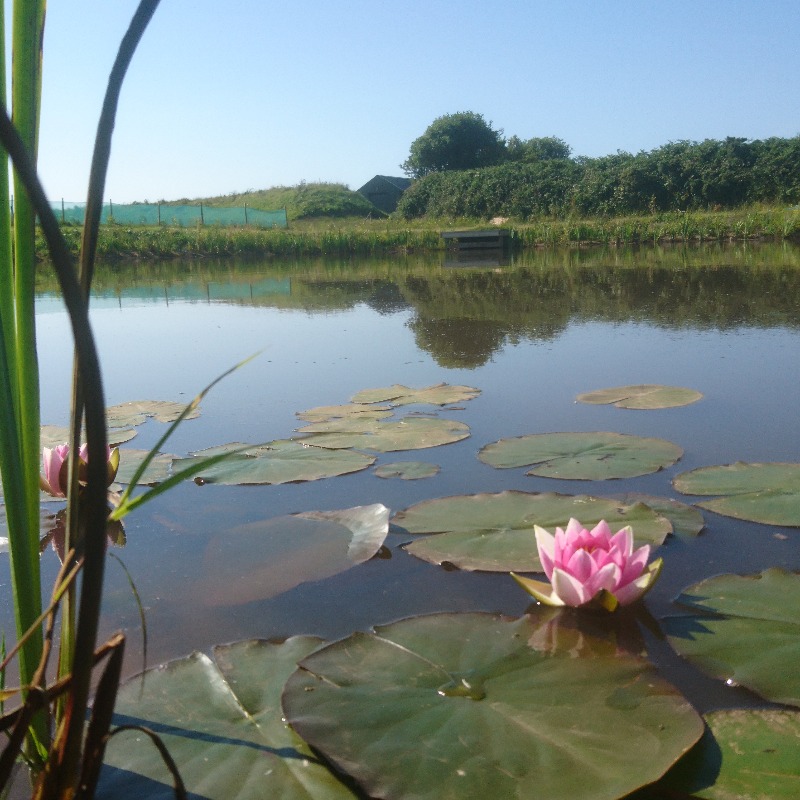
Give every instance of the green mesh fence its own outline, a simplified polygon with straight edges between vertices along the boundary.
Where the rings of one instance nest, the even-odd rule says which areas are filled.
[[[157,225],[180,226],[212,225],[225,226],[250,226],[264,228],[287,228],[286,210],[266,211],[246,207],[212,207],[200,205],[174,205],[141,203],[129,204],[118,204],[111,202],[105,202],[101,215],[101,223],[114,223],[132,226],[153,226]],[[51,202],[55,214],[63,222],[82,224],[84,220],[85,203]]]

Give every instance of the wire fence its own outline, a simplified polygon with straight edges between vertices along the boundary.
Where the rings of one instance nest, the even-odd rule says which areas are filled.
[[[238,207],[224,207],[199,205],[178,205],[155,203],[116,204],[108,200],[102,207],[101,224],[115,223],[131,226],[168,226],[193,227],[198,225],[237,226],[249,226],[263,228],[284,228],[288,226],[286,209],[271,211],[250,208],[246,205]],[[52,208],[62,223],[83,224],[85,213],[85,203],[66,202],[62,200],[50,203]]]

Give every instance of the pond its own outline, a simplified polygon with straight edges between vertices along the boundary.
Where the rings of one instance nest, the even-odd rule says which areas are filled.
[[[519,617],[533,601],[507,574],[446,568],[411,555],[400,546],[418,537],[393,524],[379,556],[332,577],[307,579],[296,553],[278,553],[252,535],[250,524],[297,512],[333,510],[382,502],[394,513],[433,498],[513,491],[618,496],[633,492],[694,502],[671,485],[676,475],[699,467],[745,462],[794,462],[800,452],[797,400],[800,353],[800,249],[787,245],[751,245],[525,252],[507,263],[467,265],[414,256],[358,261],[126,264],[101,267],[95,283],[91,316],[101,356],[108,405],[143,399],[187,402],[212,379],[252,354],[257,356],[221,382],[202,402],[200,418],[184,422],[164,449],[179,456],[229,442],[261,443],[287,439],[304,423],[295,414],[316,407],[347,403],[359,390],[400,384],[418,389],[444,382],[480,390],[475,398],[441,406],[409,406],[398,411],[466,423],[470,436],[453,443],[422,450],[375,453],[375,465],[355,473],[306,482],[254,486],[183,483],[127,517],[125,548],[111,548],[133,578],[146,613],[149,665],[227,641],[312,634],[331,640],[410,616],[439,611],[491,611]],[[605,431],[666,439],[684,451],[678,462],[644,476],[612,480],[568,480],[525,475],[528,468],[496,469],[476,457],[482,447],[504,438],[565,431]],[[674,598],[687,586],[719,573],[755,573],[770,567],[800,570],[800,540],[795,528],[743,521],[704,510],[704,530],[697,537],[670,537],[660,549],[664,572],[645,602],[655,620],[677,613]],[[50,278],[41,276],[37,305],[37,331],[41,358],[43,423],[66,425],[71,361],[67,321]],[[654,639],[650,655],[700,711],[759,704],[755,695],[704,676]],[[701,401],[678,408],[634,410],[575,402],[580,393],[635,383],[688,387],[702,393]],[[121,628],[128,634],[127,675],[142,668],[140,616],[124,571],[116,559],[108,560],[103,633]],[[436,475],[414,481],[377,477],[378,465],[414,460],[437,465]],[[150,448],[166,427],[149,419],[125,447]],[[43,556],[47,581],[54,576],[58,561],[49,549]],[[288,576],[291,587],[275,594],[269,583]],[[6,592],[2,627],[13,629]],[[2,584],[9,586],[6,561],[2,562]]]

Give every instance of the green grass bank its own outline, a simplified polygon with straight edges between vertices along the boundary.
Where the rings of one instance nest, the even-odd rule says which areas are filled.
[[[114,224],[101,227],[97,255],[103,259],[156,259],[180,257],[214,257],[237,256],[284,257],[383,255],[431,252],[445,249],[440,233],[445,230],[487,228],[488,222],[477,219],[426,219],[410,221],[394,218],[376,219],[360,217],[333,218],[322,217],[293,220],[287,229],[264,229],[204,226],[190,228],[168,227],[128,227]],[[605,218],[543,219],[525,222],[508,219],[500,224],[511,232],[513,247],[622,245],[667,242],[702,242],[748,240],[800,240],[800,208],[749,207],[736,210],[673,212]],[[80,244],[80,227],[65,225],[62,229],[72,250],[77,254]],[[37,240],[37,253],[41,259],[46,259],[46,248],[40,236]]]

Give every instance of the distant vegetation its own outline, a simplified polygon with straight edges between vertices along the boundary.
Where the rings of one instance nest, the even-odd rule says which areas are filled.
[[[280,186],[261,190],[254,190],[222,196],[179,200],[166,204],[202,204],[207,206],[238,207],[246,205],[251,208],[269,211],[286,208],[288,221],[328,217],[337,218],[358,216],[365,217],[369,215],[382,217],[386,215],[379,211],[363,196],[339,183],[302,183],[293,187]]]
[[[477,114],[464,112],[438,118],[411,146],[409,158],[403,165],[407,173],[418,178],[402,197],[397,213],[408,219],[423,217],[467,217],[481,219],[502,216],[521,221],[597,217],[601,218],[666,212],[707,211],[733,209],[755,204],[786,206],[800,204],[800,137],[751,140],[735,137],[699,142],[677,141],[638,155],[624,152],[597,158],[571,157],[569,145],[553,136],[523,140],[513,136],[506,140]]]

